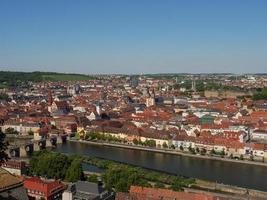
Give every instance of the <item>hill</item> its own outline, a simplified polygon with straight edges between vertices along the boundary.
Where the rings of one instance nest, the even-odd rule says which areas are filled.
[[[4,71],[0,71],[0,88],[8,87],[12,87],[18,85],[24,84],[22,83],[33,82],[52,81],[73,81],[88,80],[92,79],[92,76],[80,74],[69,74],[65,73],[45,72],[16,72]]]

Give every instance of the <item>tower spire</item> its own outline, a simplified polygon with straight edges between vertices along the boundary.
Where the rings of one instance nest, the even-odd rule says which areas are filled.
[[[51,106],[53,102],[53,99],[51,90],[49,90],[48,97],[48,105]]]

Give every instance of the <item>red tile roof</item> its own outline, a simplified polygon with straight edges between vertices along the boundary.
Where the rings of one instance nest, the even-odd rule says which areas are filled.
[[[65,185],[59,181],[55,180],[56,181],[51,181],[43,180],[40,178],[36,177],[32,177],[30,178],[26,178],[24,181],[24,186],[26,189],[35,191],[42,192],[46,198],[47,198],[60,191],[63,191],[65,187]]]
[[[144,187],[136,186],[131,186],[130,190],[129,191],[130,194],[138,197],[140,197],[135,199],[140,200],[145,200],[143,199],[155,200],[165,200],[170,199],[189,200],[213,200],[213,196],[209,195],[193,193],[182,192],[178,192],[167,189],[148,188]]]

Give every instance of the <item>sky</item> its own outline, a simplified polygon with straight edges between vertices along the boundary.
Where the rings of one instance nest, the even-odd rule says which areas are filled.
[[[68,72],[91,74],[105,74],[124,73],[129,74],[152,73],[218,73],[222,72],[239,73],[267,73],[267,0],[261,0],[42,0],[0,0],[0,70],[19,71],[45,71]]]

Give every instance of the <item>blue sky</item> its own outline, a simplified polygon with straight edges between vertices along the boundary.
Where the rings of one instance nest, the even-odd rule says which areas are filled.
[[[192,73],[207,72],[231,72],[235,73],[254,72],[267,72],[267,0],[261,0],[42,0],[0,0],[0,70],[33,71],[51,71],[85,73],[161,73],[188,72]]]

